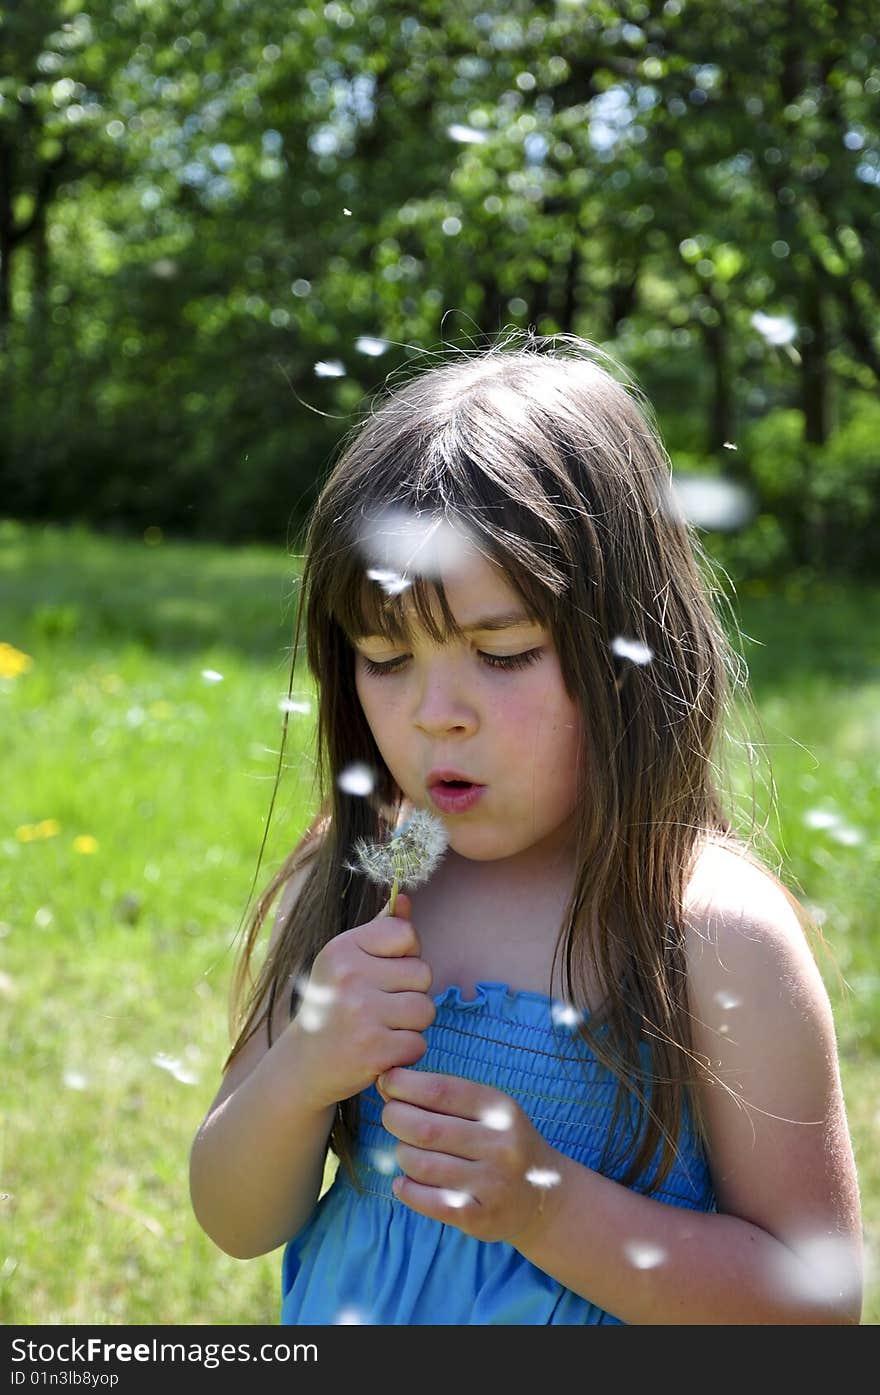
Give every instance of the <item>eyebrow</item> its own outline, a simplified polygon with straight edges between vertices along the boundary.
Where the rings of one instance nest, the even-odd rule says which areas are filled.
[[[519,610],[491,616],[485,616],[478,619],[469,624],[460,627],[464,633],[490,632],[518,628],[529,628],[538,626],[539,622],[531,620]],[[360,640],[375,639],[381,639],[381,634],[359,636]]]

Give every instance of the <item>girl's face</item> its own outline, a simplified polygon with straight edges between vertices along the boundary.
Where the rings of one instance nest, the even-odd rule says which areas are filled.
[[[519,597],[498,567],[471,551],[464,562],[443,579],[449,604],[459,625],[466,630],[488,617],[522,615],[524,623],[500,629],[475,628],[461,640],[435,645],[408,608],[414,638],[408,648],[395,647],[379,636],[362,636],[355,644],[356,689],[374,739],[391,775],[412,805],[440,815],[447,829],[450,851],[478,863],[514,858],[508,870],[536,871],[544,855],[551,859],[573,849],[579,742],[583,734],[580,712],[567,694],[551,632],[527,620]],[[487,788],[468,812],[440,813],[429,795],[428,777],[437,768],[451,768]],[[389,665],[384,673],[370,669],[378,664]]]

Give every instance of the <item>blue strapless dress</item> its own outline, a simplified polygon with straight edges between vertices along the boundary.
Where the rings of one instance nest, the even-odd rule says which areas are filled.
[[[624,1325],[529,1262],[509,1243],[479,1241],[451,1225],[418,1215],[391,1194],[391,1181],[401,1173],[394,1154],[398,1141],[381,1126],[383,1100],[373,1085],[359,1095],[361,1122],[355,1145],[355,1165],[365,1193],[360,1196],[341,1168],[304,1227],[285,1247],[282,1266],[281,1324],[316,1325],[356,1322],[384,1325]],[[565,1023],[561,1002],[534,992],[512,991],[502,982],[477,983],[475,999],[465,1000],[454,984],[435,997],[436,1020],[425,1034],[429,1049],[414,1069],[454,1074],[496,1087],[515,1099],[553,1148],[596,1170],[610,1125],[616,1081]],[[715,1211],[716,1203],[707,1162],[686,1110],[677,1159],[655,1200],[699,1211]],[[622,1177],[631,1147],[607,1176]],[[637,1190],[645,1191],[659,1161],[659,1152]],[[591,1085],[587,1087],[581,1061],[587,1063]]]

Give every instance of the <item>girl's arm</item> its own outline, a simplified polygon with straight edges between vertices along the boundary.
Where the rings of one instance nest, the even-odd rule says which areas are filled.
[[[544,1213],[515,1244],[528,1260],[576,1292],[631,1324],[858,1324],[862,1300],[861,1224],[857,1178],[842,1094],[833,1021],[827,993],[798,922],[783,894],[761,873],[719,851],[711,894],[691,920],[688,959],[695,1053],[707,1058],[720,1082],[699,1087],[707,1121],[709,1160],[720,1214],[696,1213],[640,1195],[557,1153],[554,1161],[562,1180],[549,1192]]]
[[[319,1197],[335,1106],[318,1110],[311,1104],[297,1062],[300,1028],[288,1019],[289,994],[279,993],[273,1015],[273,1046],[268,1049],[265,1021],[234,1058],[193,1142],[190,1159],[190,1192],[194,1212],[202,1228],[219,1247],[235,1258],[246,1259],[271,1251],[296,1234],[307,1221]],[[292,876],[282,896],[270,940],[270,949],[277,940],[283,922],[301,889],[309,867],[304,867]]]

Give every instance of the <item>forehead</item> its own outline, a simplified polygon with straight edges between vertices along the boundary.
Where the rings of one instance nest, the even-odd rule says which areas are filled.
[[[407,633],[422,630],[424,622],[422,610],[426,610],[440,632],[446,628],[437,584],[442,587],[453,622],[466,634],[499,631],[523,632],[542,623],[505,577],[501,567],[478,556],[461,562],[453,569],[447,568],[435,577],[425,576],[398,594],[386,594],[378,581],[365,580],[361,601],[361,622],[354,638],[365,640],[386,638],[394,629],[398,618]],[[421,592],[421,608],[417,592]]]

